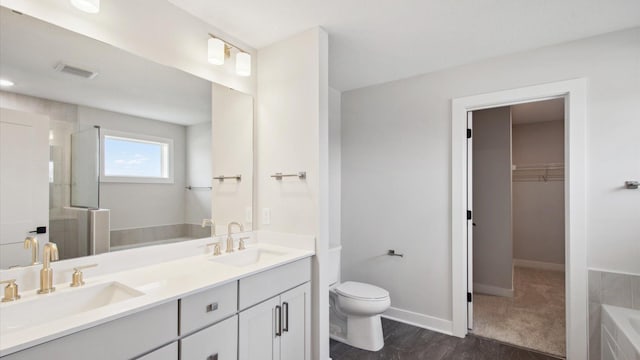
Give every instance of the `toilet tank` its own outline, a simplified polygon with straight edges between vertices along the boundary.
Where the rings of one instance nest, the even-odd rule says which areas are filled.
[[[329,249],[329,278],[328,276],[329,283],[329,287],[339,282],[340,278],[340,264],[341,250],[341,246],[334,246]]]

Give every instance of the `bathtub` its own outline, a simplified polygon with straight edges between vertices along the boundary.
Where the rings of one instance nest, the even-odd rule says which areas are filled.
[[[608,305],[602,305],[602,330],[601,334],[602,340],[602,360],[640,360],[640,310],[619,307]]]

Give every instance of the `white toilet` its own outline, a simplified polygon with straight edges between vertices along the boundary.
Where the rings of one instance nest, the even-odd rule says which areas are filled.
[[[341,247],[334,247],[329,250],[330,266],[329,286],[330,290],[330,335],[333,339],[364,350],[377,351],[383,348],[384,342],[380,315],[390,307],[390,297],[388,291],[376,286],[364,283],[349,281],[339,284],[340,262]]]

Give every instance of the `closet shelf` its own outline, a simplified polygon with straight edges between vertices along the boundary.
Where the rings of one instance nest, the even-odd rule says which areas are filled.
[[[544,164],[532,164],[512,165],[512,182],[539,182],[560,181],[564,181],[564,163],[548,163]]]

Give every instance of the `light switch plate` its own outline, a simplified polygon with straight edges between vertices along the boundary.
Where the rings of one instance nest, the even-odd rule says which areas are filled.
[[[245,210],[245,222],[248,223],[252,223],[252,207],[246,207]]]

